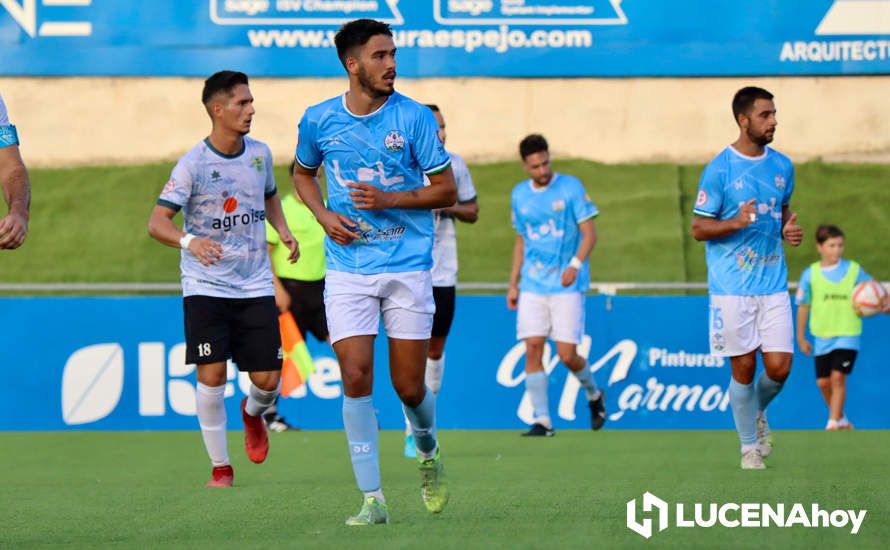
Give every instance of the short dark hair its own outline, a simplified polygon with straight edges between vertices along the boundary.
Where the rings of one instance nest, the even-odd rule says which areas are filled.
[[[231,94],[232,89],[239,84],[243,84],[248,85],[248,78],[245,73],[236,71],[224,70],[215,73],[205,80],[202,96],[202,102],[205,106],[209,106],[210,100],[218,93],[226,93]]]
[[[439,107],[435,104],[425,104],[425,106],[435,113],[436,112],[441,112]]]
[[[540,152],[548,152],[549,150],[548,144],[545,138],[540,134],[531,134],[522,139],[519,145],[519,152],[523,161],[530,155]]]
[[[815,234],[817,243],[822,244],[830,238],[844,237],[844,233],[838,226],[830,224],[821,224],[817,229]]]
[[[749,114],[756,100],[761,99],[772,100],[775,96],[765,89],[757,87],[749,86],[741,89],[737,91],[733,98],[732,105],[732,110],[734,119],[738,124],[738,116],[741,114]]]
[[[342,25],[336,34],[334,40],[339,58],[344,67],[346,66],[346,59],[350,55],[354,48],[364,46],[373,36],[380,35],[393,36],[392,31],[389,25],[385,23],[371,19],[364,18],[351,21]]]

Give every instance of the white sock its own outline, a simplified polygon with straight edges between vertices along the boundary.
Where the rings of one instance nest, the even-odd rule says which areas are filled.
[[[385,504],[385,498],[383,494],[382,489],[377,490],[364,493],[365,497],[374,497],[380,502]]]
[[[251,384],[245,409],[248,415],[256,417],[260,416],[269,408],[273,406],[278,395],[278,390],[267,391],[259,388]]]
[[[197,415],[206,449],[214,467],[231,464],[227,453],[226,430],[226,413],[224,403],[225,384],[214,388],[197,382],[196,405]]]
[[[759,445],[755,444],[743,444],[741,447],[741,454],[743,455],[750,451],[750,450],[757,449]]]
[[[435,458],[439,448],[437,443],[435,448],[428,452],[420,451],[419,448],[417,452],[419,460],[429,460]]]
[[[826,424],[826,429],[835,428],[839,427],[840,425],[839,421],[833,419],[829,419],[827,425]]]
[[[838,426],[841,427],[845,427],[850,425],[850,423],[846,416],[842,416],[840,420],[837,421]]]
[[[445,364],[445,358],[444,354],[438,359],[434,359],[428,358],[426,363],[425,380],[426,386],[436,395],[439,393],[442,383]]]

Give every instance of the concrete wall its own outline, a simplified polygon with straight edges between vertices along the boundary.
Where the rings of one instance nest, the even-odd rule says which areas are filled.
[[[702,79],[564,79],[560,80],[464,79],[400,80],[398,90],[420,101],[439,103],[447,119],[450,148],[473,160],[514,159],[518,140],[532,130],[546,134],[556,155],[585,158],[614,163],[632,161],[704,161],[737,136],[729,106],[733,91],[748,83],[763,86],[775,93],[780,124],[775,146],[797,161],[813,159],[890,162],[890,76],[873,77]],[[175,159],[209,132],[209,121],[200,103],[201,79],[95,78],[0,78],[0,89],[23,143],[22,151],[30,166],[65,166],[114,163],[136,163]],[[251,85],[257,109],[252,135],[270,144],[279,164],[290,160],[296,140],[297,123],[305,107],[345,91],[346,78],[301,80],[257,79]]]

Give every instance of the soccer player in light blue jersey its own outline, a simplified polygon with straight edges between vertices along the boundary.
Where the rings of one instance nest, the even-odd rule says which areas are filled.
[[[8,209],[7,214],[0,219],[0,250],[17,248],[22,245],[26,237],[28,229],[30,197],[30,189],[28,173],[19,151],[19,141],[16,127],[10,123],[5,104],[0,95],[0,184]]]
[[[554,173],[551,168],[548,144],[543,136],[534,133],[523,139],[519,147],[524,169],[531,178],[516,185],[512,193],[512,218],[517,234],[514,249],[507,303],[509,309],[518,309],[517,324],[517,338],[526,341],[526,387],[534,412],[533,424],[524,436],[553,436],[555,432],[550,419],[547,390],[548,375],[542,362],[544,348],[548,337],[556,342],[558,356],[576,378],[586,393],[591,414],[591,428],[598,431],[605,422],[604,393],[595,385],[585,357],[578,355],[577,350],[584,333],[584,295],[590,284],[588,258],[596,243],[596,229],[594,219],[599,213],[578,179],[569,175]]]
[[[438,134],[438,125],[430,109],[394,91],[396,50],[388,24],[364,18],[342,25],[335,38],[338,55],[349,76],[348,92],[307,109],[299,125],[299,140],[296,152],[295,188],[327,233],[325,248],[327,260],[325,304],[332,345],[338,358],[344,388],[343,419],[355,476],[364,498],[360,512],[346,521],[349,526],[387,523],[389,518],[380,478],[378,447],[378,425],[371,396],[373,379],[373,348],[381,314],[389,341],[390,377],[412,427],[422,481],[421,497],[427,509],[435,514],[444,510],[448,497],[435,429],[435,394],[424,385],[424,374],[434,310],[431,273],[434,230],[431,209],[448,207],[456,203],[457,193],[448,155]],[[326,171],[328,202],[324,204],[316,174],[323,163]],[[431,185],[424,185],[424,174]]]
[[[783,240],[794,246],[801,244],[803,232],[789,206],[795,183],[793,166],[787,157],[767,146],[773,139],[777,122],[773,95],[762,88],[746,87],[735,93],[731,110],[740,129],[739,138],[708,164],[701,177],[691,231],[696,240],[705,241],[710,303],[710,350],[713,355],[730,357],[732,373],[729,389],[731,408],[741,443],[741,468],[746,469],[765,469],[763,458],[771,453],[772,441],[765,413],[767,406],[781,389],[790,372],[794,337]],[[765,368],[755,384],[756,354],[760,350]]]
[[[251,462],[263,463],[269,448],[267,433],[261,416],[277,399],[282,360],[278,316],[266,240],[266,217],[290,251],[289,261],[296,262],[298,246],[285,221],[272,172],[272,157],[268,146],[247,136],[255,112],[246,74],[223,70],[206,79],[201,99],[212,121],[212,132],[179,160],[150,215],[149,234],[163,244],[181,249],[181,263],[187,363],[197,364],[196,410],[204,441],[213,468],[208,487],[231,487],[234,473],[227,453],[225,397],[228,359],[232,359],[240,371],[248,372],[251,384],[247,397],[242,400],[241,409],[245,432],[245,447]],[[183,231],[174,225],[172,220],[180,210],[183,216]]]

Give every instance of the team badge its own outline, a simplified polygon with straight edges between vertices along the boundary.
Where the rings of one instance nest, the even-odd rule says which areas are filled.
[[[171,178],[165,185],[163,189],[162,194],[167,194],[173,192],[173,191],[175,187],[175,179]]]
[[[784,190],[785,188],[785,180],[783,176],[781,175],[776,175],[775,178],[775,184],[777,189],[780,190]]]
[[[706,204],[708,200],[708,196],[706,192],[704,190],[700,190],[698,194],[696,202],[696,206],[700,207],[705,205]]]
[[[386,149],[392,152],[396,152],[400,151],[404,148],[405,144],[405,139],[398,131],[394,130],[388,133],[385,137],[384,142]]]
[[[561,199],[552,202],[552,208],[554,212],[559,212],[565,210],[565,201]]]
[[[263,169],[263,161],[262,157],[258,156],[257,157],[253,157],[253,162],[252,160],[253,165],[256,170],[256,171],[261,173]]]

